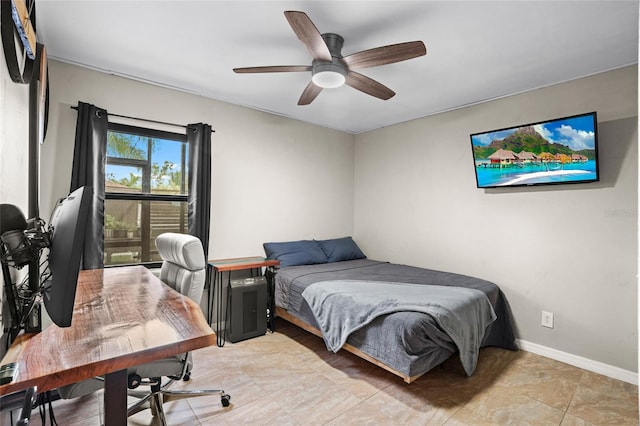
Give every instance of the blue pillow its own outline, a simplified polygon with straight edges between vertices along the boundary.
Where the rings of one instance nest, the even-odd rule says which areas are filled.
[[[367,258],[350,236],[348,237],[325,240],[317,240],[318,244],[326,256],[328,263],[343,261],[361,259],[365,259]]]
[[[327,263],[327,259],[324,253],[318,244],[312,240],[302,240],[300,241],[263,243],[263,247],[268,259],[279,260],[281,267],[303,265]]]

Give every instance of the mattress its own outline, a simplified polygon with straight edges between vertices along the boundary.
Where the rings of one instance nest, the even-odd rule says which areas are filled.
[[[495,346],[517,351],[512,326],[505,297],[497,285],[485,280],[463,275],[367,259],[280,268],[275,278],[275,304],[294,317],[315,328],[319,328],[313,313],[302,295],[305,289],[313,283],[336,280],[359,280],[459,287],[476,289],[485,293],[497,317],[487,328],[480,346]],[[431,316],[422,312],[402,311],[379,316],[366,326],[352,333],[347,340],[348,344],[381,363],[404,378],[420,376],[447,359],[457,352],[456,345]]]

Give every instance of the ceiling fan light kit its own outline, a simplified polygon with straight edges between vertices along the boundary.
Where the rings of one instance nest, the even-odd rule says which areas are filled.
[[[345,68],[333,63],[314,63],[312,70],[312,80],[314,84],[322,88],[336,88],[342,86],[345,82],[346,71]]]
[[[394,96],[395,92],[380,83],[352,70],[389,64],[406,60],[425,55],[426,49],[422,41],[416,41],[383,46],[356,53],[343,57],[341,51],[344,41],[340,35],[332,33],[321,34],[310,19],[304,12],[294,11],[285,11],[285,16],[291,27],[313,58],[311,67],[299,65],[295,66],[269,66],[234,68],[234,73],[262,73],[311,71],[312,78],[299,99],[298,105],[308,105],[315,99],[324,88],[336,88],[345,84],[367,94],[383,100],[387,100]]]

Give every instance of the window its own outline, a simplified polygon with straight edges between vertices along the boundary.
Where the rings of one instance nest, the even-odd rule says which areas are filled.
[[[109,123],[105,172],[104,251],[104,265],[145,263],[149,264],[161,262],[155,247],[155,237],[164,232],[188,233],[187,207],[188,195],[187,175],[188,147],[186,134],[179,134],[113,123]]]

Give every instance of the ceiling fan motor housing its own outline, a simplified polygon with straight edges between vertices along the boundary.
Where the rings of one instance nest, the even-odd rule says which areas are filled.
[[[347,74],[347,66],[342,57],[341,51],[344,40],[340,35],[332,33],[326,33],[321,35],[326,44],[332,56],[332,62],[316,59],[312,63],[312,79],[316,85],[325,88],[332,88],[341,86],[344,82]]]

